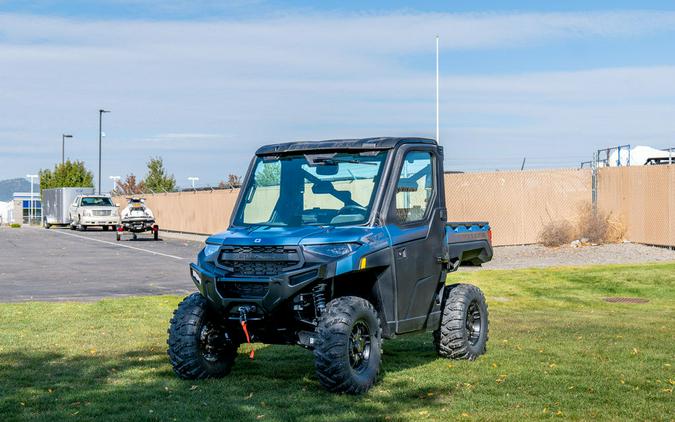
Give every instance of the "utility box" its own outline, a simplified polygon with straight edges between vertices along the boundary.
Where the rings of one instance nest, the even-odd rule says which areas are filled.
[[[69,216],[69,207],[78,195],[90,195],[95,193],[95,188],[65,187],[63,188],[55,188],[42,190],[42,206],[43,224],[47,229],[52,225],[67,225],[71,223]]]

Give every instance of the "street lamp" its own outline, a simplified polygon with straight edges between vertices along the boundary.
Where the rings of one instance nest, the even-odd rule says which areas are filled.
[[[111,195],[114,190],[115,190],[116,186],[116,182],[122,178],[119,176],[110,176],[108,177],[112,180],[113,186],[111,191]]]
[[[102,135],[102,114],[104,113],[108,113],[111,111],[107,110],[99,109],[99,151],[98,172],[98,194],[101,194],[101,147],[102,141],[101,143]]]
[[[65,147],[65,138],[72,138],[73,136],[69,134],[62,134],[62,164],[66,163],[65,162],[65,157],[64,153]]]
[[[192,182],[192,187],[194,191],[195,188],[195,181],[198,181],[199,179],[199,177],[188,177],[186,178]]]
[[[34,192],[34,179],[38,178],[40,176],[36,175],[28,174],[25,177],[30,179],[31,186],[30,201],[29,225],[32,224],[32,220],[34,219],[34,196],[33,198]]]

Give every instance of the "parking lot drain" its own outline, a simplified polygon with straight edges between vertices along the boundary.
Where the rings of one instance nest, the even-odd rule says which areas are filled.
[[[617,303],[640,304],[647,303],[650,301],[649,300],[641,298],[629,297],[604,297],[603,300],[610,303]]]

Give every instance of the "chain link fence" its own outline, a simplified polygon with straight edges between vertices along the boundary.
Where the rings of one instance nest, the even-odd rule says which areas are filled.
[[[675,247],[675,165],[670,165],[587,169],[557,169],[445,174],[445,194],[449,221],[489,221],[493,230],[494,245],[516,245],[537,243],[545,224],[564,220],[575,222],[581,207],[594,203],[601,210],[621,220],[627,229],[626,238],[632,242]],[[142,194],[163,229],[190,233],[209,234],[226,229],[239,192],[237,187],[223,189],[203,188],[174,192]],[[125,207],[127,194],[116,197],[116,201]]]

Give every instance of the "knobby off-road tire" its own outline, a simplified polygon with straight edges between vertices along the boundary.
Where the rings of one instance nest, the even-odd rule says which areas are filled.
[[[479,356],[485,353],[488,336],[488,309],[484,295],[478,287],[466,284],[445,287],[442,305],[442,315],[439,329],[434,332],[434,342],[438,355],[445,358],[474,360]]]
[[[232,341],[232,338],[224,327],[218,325],[208,308],[206,299],[198,293],[193,293],[185,298],[174,312],[168,331],[169,336],[167,341],[169,358],[175,373],[182,379],[195,379],[218,378],[225,376],[230,372],[235,360],[239,344]]]
[[[314,350],[316,374],[322,386],[329,391],[352,394],[360,394],[366,392],[376,381],[380,369],[382,339],[380,323],[378,315],[372,304],[363,298],[349,296],[337,298],[329,302],[324,313],[320,318],[317,329],[317,342]]]

